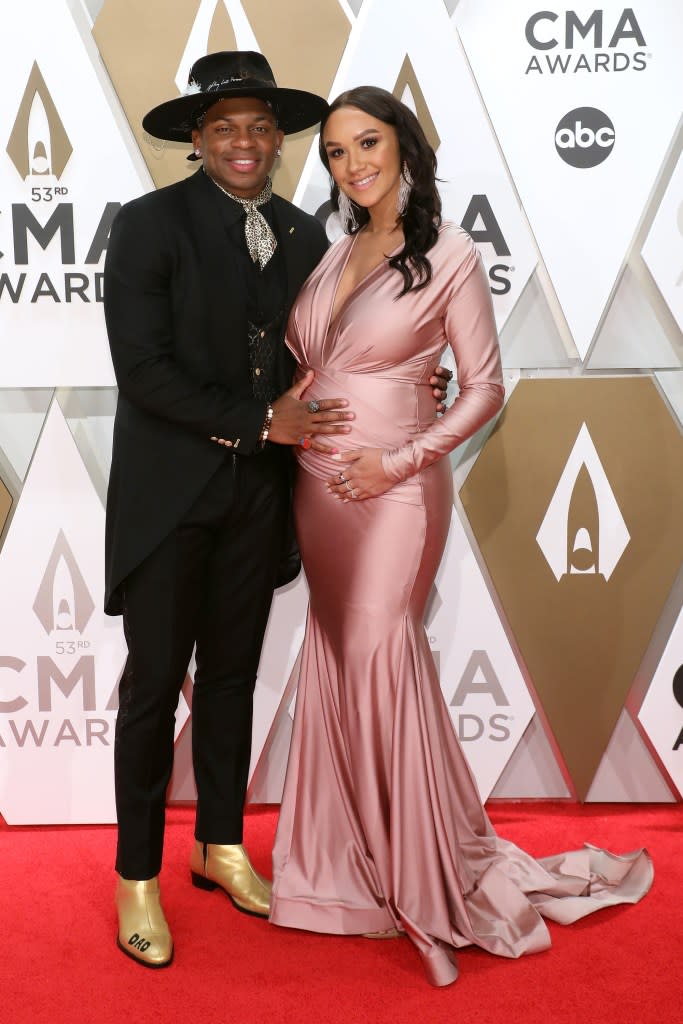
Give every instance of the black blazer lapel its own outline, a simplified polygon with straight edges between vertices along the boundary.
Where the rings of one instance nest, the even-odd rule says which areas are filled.
[[[286,271],[287,285],[287,309],[290,309],[305,279],[312,269],[310,256],[307,243],[300,230],[295,224],[294,219],[291,215],[291,205],[283,200],[277,195],[273,195],[273,211],[276,224],[278,238],[282,247]]]
[[[198,329],[197,337],[207,337],[211,356],[219,379],[249,380],[247,337],[247,315],[235,249],[230,240],[219,203],[221,197],[201,169],[188,182],[188,205],[190,216],[190,228],[197,259],[199,276],[203,284],[205,330]]]
[[[273,195],[273,210],[277,234],[283,252],[286,276],[286,312],[282,328],[282,342],[278,364],[278,382],[282,391],[286,390],[292,385],[295,361],[284,343],[289,312],[304,281],[313,268],[306,240],[301,231],[296,225],[292,213],[292,206],[277,195]]]

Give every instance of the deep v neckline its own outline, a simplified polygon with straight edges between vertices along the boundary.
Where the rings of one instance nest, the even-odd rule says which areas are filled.
[[[330,314],[327,327],[327,334],[339,319],[351,300],[362,286],[366,284],[373,275],[389,261],[404,245],[404,240],[388,254],[387,254],[358,281],[337,307],[337,297],[342,280],[345,273],[360,232],[357,232],[352,238],[345,257],[341,265],[335,284],[330,307]]]

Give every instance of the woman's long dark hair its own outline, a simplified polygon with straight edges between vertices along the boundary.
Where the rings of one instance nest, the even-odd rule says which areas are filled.
[[[422,288],[431,280],[432,266],[426,254],[436,242],[441,221],[441,202],[436,185],[436,157],[414,113],[387,91],[378,87],[361,86],[342,93],[331,105],[322,120],[319,145],[320,157],[326,168],[330,170],[328,155],[323,144],[323,134],[326,122],[333,112],[344,107],[354,107],[385,123],[394,127],[397,135],[401,165],[406,165],[412,178],[412,186],[406,210],[401,217],[405,241],[403,249],[389,260],[389,265],[400,272],[403,278],[403,287],[398,297],[412,289],[416,291]],[[350,233],[355,233],[370,220],[368,209],[353,203],[357,226],[350,229]],[[339,211],[339,188],[333,183],[331,198],[333,209]]]

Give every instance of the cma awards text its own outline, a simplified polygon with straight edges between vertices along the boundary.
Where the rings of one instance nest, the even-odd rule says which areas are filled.
[[[48,299],[55,303],[70,302],[77,298],[84,302],[101,302],[103,296],[102,273],[91,269],[99,264],[106,249],[112,222],[121,205],[117,202],[107,202],[81,264],[82,270],[66,270],[77,265],[73,204],[60,202],[52,210],[45,223],[41,222],[30,207],[22,203],[12,204],[11,218],[14,267],[29,266],[29,271],[19,271],[13,276],[5,272],[0,274],[0,301],[7,299],[16,304],[23,300],[35,303],[40,299]],[[48,251],[48,247],[59,245],[61,262],[64,272],[58,276],[34,268],[36,250]]]
[[[559,48],[566,50],[565,54],[547,52],[530,57],[525,73],[573,74],[581,72],[623,72],[628,70],[643,71],[650,55],[642,49],[629,52],[622,48],[630,44],[643,48],[647,45],[633,8],[625,8],[614,26],[604,24],[604,10],[598,9],[583,17],[573,10],[565,11],[563,17],[551,10],[539,10],[529,18],[525,27],[526,41],[537,51],[553,51]]]
[[[0,715],[19,715],[20,719],[8,718],[0,721],[0,748],[11,746],[22,748],[27,745],[36,747],[51,746],[57,747],[65,743],[71,743],[75,746],[110,745],[109,732],[112,724],[111,713],[116,711],[118,705],[116,688],[103,710],[109,718],[83,717],[83,712],[97,712],[95,677],[95,659],[93,655],[82,655],[70,671],[65,674],[50,656],[37,656],[36,661],[36,688],[34,709],[41,718],[35,717],[31,712],[32,703],[21,692],[0,701]],[[18,658],[5,656],[0,658],[0,669],[4,675],[9,672],[19,676],[27,667],[26,662]],[[60,693],[59,704],[68,706],[67,702],[76,700],[79,706],[74,708],[74,719],[53,717],[55,692]],[[80,683],[81,700],[75,696]],[[17,678],[17,688],[21,689],[21,683]]]

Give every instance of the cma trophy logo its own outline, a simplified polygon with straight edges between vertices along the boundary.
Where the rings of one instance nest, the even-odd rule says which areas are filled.
[[[110,228],[120,203],[106,202],[92,238],[83,239],[77,234],[74,203],[68,186],[59,183],[73,152],[73,148],[38,65],[34,61],[7,145],[7,153],[22,181],[28,185],[30,194],[11,204],[12,269],[0,274],[0,299],[15,305],[26,302],[33,304],[42,298],[57,303],[102,301],[102,272],[92,269],[100,263],[107,246]],[[82,264],[77,250],[83,241],[88,248]]]
[[[90,640],[82,636],[91,619],[95,604],[64,533],[60,528],[34,600],[33,611],[49,639],[50,653],[36,651],[33,642],[31,662],[14,656],[0,656],[0,669],[22,675],[23,689],[12,699],[0,702],[0,713],[16,716],[3,721],[0,733],[0,748],[10,745],[21,748],[109,746],[110,719],[99,717],[85,717],[87,713],[115,711],[117,706],[116,689],[112,693],[103,708],[98,707],[95,657]],[[35,699],[25,694],[33,679],[35,686]],[[58,712],[61,707],[68,708],[68,717],[61,719]]]
[[[33,606],[33,610],[48,635],[65,631],[75,631],[82,634],[90,619],[95,606],[87,586],[70,547],[62,530],[60,530],[57,537]]]
[[[55,181],[60,178],[73,151],[69,138],[41,73],[34,61],[7,146],[7,152],[21,178],[40,184],[45,180]],[[56,189],[55,194],[65,194],[66,190]]]
[[[587,427],[583,423],[556,488],[536,537],[537,542],[558,582],[567,574],[600,574],[608,582],[630,540],[630,535]]]

